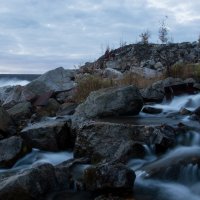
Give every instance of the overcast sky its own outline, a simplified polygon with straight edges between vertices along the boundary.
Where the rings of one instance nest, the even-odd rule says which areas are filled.
[[[166,24],[170,32],[169,36],[174,42],[187,41],[193,41],[197,40],[200,30],[200,0],[97,0],[4,0],[0,0],[0,73],[42,73],[50,69],[61,66],[69,68],[83,64],[88,61],[93,61],[97,58],[104,52],[107,45],[113,48],[118,48],[121,42],[134,43],[139,41],[138,35],[148,29],[151,33],[150,42],[158,42],[158,30],[161,22],[167,15],[168,17]]]

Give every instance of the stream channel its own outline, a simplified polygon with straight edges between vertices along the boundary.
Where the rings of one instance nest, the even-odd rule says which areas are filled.
[[[132,117],[116,120],[118,119],[111,119],[108,121],[120,123],[141,124],[151,124],[153,125],[165,123],[169,125],[176,125],[180,122],[191,127],[187,132],[177,137],[177,146],[167,151],[164,155],[158,156],[154,153],[154,147],[145,145],[146,155],[144,159],[133,159],[128,162],[127,166],[134,170],[137,175],[134,186],[134,198],[137,200],[200,200],[200,123],[192,119],[187,115],[180,115],[179,110],[184,107],[191,111],[193,111],[200,106],[200,94],[191,95],[175,97],[170,103],[166,102],[151,105],[151,107],[163,109],[161,113],[155,115],[142,113],[142,111],[138,117]],[[9,173],[15,173],[20,170],[28,168],[37,163],[42,163],[47,162],[56,165],[73,157],[73,153],[67,152],[61,152],[57,153],[40,151],[34,148],[33,151],[20,160],[10,169],[0,169],[0,176]],[[163,169],[160,171],[157,169]]]

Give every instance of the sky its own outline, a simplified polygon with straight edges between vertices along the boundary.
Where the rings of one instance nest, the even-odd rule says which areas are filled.
[[[82,65],[86,62],[92,62],[103,54],[107,46],[113,49],[118,47],[123,43],[129,44],[139,42],[140,40],[139,35],[144,31],[149,30],[151,34],[149,41],[155,43],[159,42],[158,37],[158,31],[162,21],[166,18],[166,26],[168,29],[170,41],[177,42],[189,41],[192,42],[198,39],[200,31],[200,1],[196,0],[3,0],[2,0],[0,0],[0,74],[5,73],[42,73],[54,68],[62,66],[65,68],[76,68]]]

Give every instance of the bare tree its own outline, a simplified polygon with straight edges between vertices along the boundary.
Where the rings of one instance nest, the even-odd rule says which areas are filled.
[[[160,41],[164,44],[168,42],[168,30],[166,25],[166,21],[168,17],[169,16],[165,16],[165,18],[161,21],[161,25],[159,29],[159,37]]]
[[[148,44],[149,43],[150,33],[150,32],[151,31],[147,30],[145,31],[138,36],[141,38],[141,42],[144,44]]]

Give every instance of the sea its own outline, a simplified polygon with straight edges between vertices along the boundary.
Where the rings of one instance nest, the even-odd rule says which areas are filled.
[[[11,86],[16,85],[21,85],[23,86],[27,84],[33,80],[39,77],[41,75],[39,74],[0,74],[0,87],[9,86],[7,85]]]

